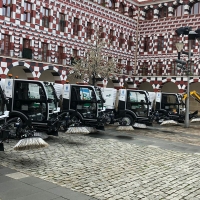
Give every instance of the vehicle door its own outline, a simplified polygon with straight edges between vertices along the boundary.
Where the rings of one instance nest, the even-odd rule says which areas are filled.
[[[83,118],[87,118],[92,119],[97,118],[98,114],[98,110],[97,99],[96,94],[93,87],[87,86],[77,86],[73,85],[71,89],[71,93],[70,108],[76,110],[81,114]]]
[[[55,89],[54,88],[52,84],[48,82],[44,82],[44,86],[46,91],[48,104],[49,110],[48,108],[49,114],[50,115],[51,115],[58,112],[58,100]]]
[[[129,110],[133,111],[138,117],[147,117],[149,114],[149,105],[150,103],[145,92],[145,91],[128,90],[127,93],[126,109]]]
[[[173,93],[175,94],[171,93],[162,93],[161,104],[161,109],[163,109],[173,113],[178,113],[179,115],[180,109],[180,104],[177,94]]]
[[[47,96],[45,90],[43,86],[40,82],[29,81],[15,80],[14,90],[13,105],[13,110],[18,111],[23,113],[27,116],[30,117],[31,120],[36,122],[41,121],[47,120],[48,109],[47,100]]]
[[[5,119],[8,117],[9,113],[6,108],[6,100],[7,102],[6,97],[4,93],[4,92],[0,86],[0,125],[1,125],[5,123]]]

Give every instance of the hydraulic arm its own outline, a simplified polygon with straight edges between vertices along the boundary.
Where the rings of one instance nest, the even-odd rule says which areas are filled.
[[[195,91],[191,91],[190,93],[190,97],[191,95],[196,101],[200,103],[200,94],[194,90]],[[183,100],[185,100],[187,98],[187,94],[184,94],[183,96]]]

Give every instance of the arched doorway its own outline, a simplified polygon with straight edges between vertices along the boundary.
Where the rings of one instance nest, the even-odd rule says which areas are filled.
[[[179,93],[179,91],[178,87],[175,83],[171,82],[168,82],[164,84],[163,85],[161,89],[161,92],[174,93]]]
[[[200,109],[200,103],[197,101],[191,96],[190,97],[190,111],[195,111],[196,110],[200,111],[199,107]],[[191,83],[190,86],[190,91],[195,91],[200,94],[200,83],[198,82],[194,83]]]
[[[31,71],[29,70],[30,69],[23,66],[16,66],[14,67],[13,67],[8,71],[7,76],[7,78],[9,74],[12,74],[13,78],[17,77],[16,76],[20,79],[32,79],[34,78]]]
[[[43,71],[40,76],[39,79],[41,81],[56,82],[60,82],[61,80],[60,81],[60,77],[59,73],[53,70],[49,69],[48,69],[44,71]]]
[[[141,90],[150,91],[148,92],[153,92],[154,91],[152,85],[148,82],[142,82],[139,87],[138,89]]]

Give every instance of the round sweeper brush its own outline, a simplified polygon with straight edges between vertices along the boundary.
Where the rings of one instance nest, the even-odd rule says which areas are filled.
[[[85,127],[69,127],[67,131],[64,133],[77,134],[88,134],[91,132]]]
[[[191,123],[200,122],[200,118],[195,118],[191,120]]]
[[[24,138],[19,141],[14,147],[14,150],[21,151],[25,150],[29,150],[43,148],[48,146],[48,142],[47,144],[42,138],[38,137],[32,137],[28,138]]]
[[[166,126],[177,125],[178,123],[176,121],[172,120],[167,120],[163,121],[160,125],[162,126]]]
[[[131,131],[135,129],[131,126],[119,126],[115,129],[118,131]]]
[[[84,127],[91,133],[96,133],[97,131],[97,129],[93,127]]]
[[[146,124],[136,123],[134,123],[133,127],[136,128],[146,129],[147,128]]]
[[[34,137],[39,137],[43,139],[47,139],[49,136],[49,135],[43,132],[34,132]]]

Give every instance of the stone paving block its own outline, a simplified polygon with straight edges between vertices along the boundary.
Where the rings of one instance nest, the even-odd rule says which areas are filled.
[[[6,167],[2,167],[1,169],[0,167],[0,175],[3,174],[8,174],[17,172],[17,171]]]
[[[27,152],[20,152],[20,155],[12,150],[12,140],[6,147],[7,151],[0,156],[0,160],[7,166],[13,166],[22,173],[29,174],[31,179],[25,178],[20,179],[21,183],[26,183],[34,186],[40,189],[46,190],[56,195],[62,194],[66,199],[70,188],[74,191],[71,192],[72,198],[78,198],[78,192],[82,192],[87,200],[90,198],[99,198],[103,200],[112,199],[117,199],[130,198],[134,200],[141,198],[166,199],[170,195],[174,198],[183,197],[183,193],[192,199],[199,194],[200,184],[198,184],[199,174],[199,170],[200,157],[197,155],[162,149],[136,145],[122,142],[112,139],[107,140],[78,135],[66,135],[61,133],[58,137],[53,137],[48,139],[49,147],[46,149]],[[63,190],[56,189],[52,183],[63,186]],[[31,176],[36,176],[45,180],[41,181]],[[20,163],[15,161],[20,159]],[[14,173],[15,171],[7,173]]]
[[[38,199],[45,200],[54,200],[60,197],[57,195],[52,194],[44,191],[41,192],[36,193],[29,195],[27,195],[23,197],[16,198],[15,200],[40,200]]]
[[[66,188],[55,187],[57,188],[52,188],[48,190],[47,191],[60,196],[64,198],[66,198],[70,200],[76,200],[81,198],[83,200],[89,200],[90,198],[89,196],[81,194],[77,192],[74,192]]]
[[[16,173],[11,173],[4,175],[14,179],[20,179],[24,178],[29,177],[29,175],[19,172],[14,172]]]
[[[96,198],[91,198],[88,200],[99,200]]]
[[[0,183],[0,194],[6,193],[11,189],[9,188],[15,189],[21,187],[26,186],[26,184],[18,182],[15,180],[11,179],[11,180],[3,182]]]
[[[13,180],[12,178],[2,175],[1,177],[0,175],[0,184],[5,182]]]
[[[8,189],[8,190],[1,193],[0,191],[1,197],[2,199],[9,200],[13,200],[19,198],[23,198],[24,196],[24,198],[29,195],[34,194],[41,192],[43,191],[37,188],[34,188],[25,184],[26,185],[21,185],[21,183],[19,187],[12,188],[14,189]]]
[[[32,184],[33,186],[39,188],[43,190],[48,190],[56,187],[56,185],[50,182],[44,181],[40,181],[40,182]]]
[[[20,182],[26,183],[30,185],[34,185],[34,184],[42,182],[47,182],[39,178],[30,176],[25,178],[20,179]]]

